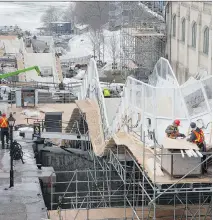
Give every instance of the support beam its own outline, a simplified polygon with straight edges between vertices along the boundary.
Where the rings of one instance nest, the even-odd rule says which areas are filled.
[[[68,140],[78,140],[87,141],[88,139],[88,135],[80,135],[67,133],[53,132],[42,132],[41,134],[41,138],[57,139]]]

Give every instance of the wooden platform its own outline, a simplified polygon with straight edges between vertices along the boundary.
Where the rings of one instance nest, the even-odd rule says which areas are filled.
[[[165,149],[180,150],[180,149],[187,150],[199,150],[199,149],[196,144],[191,143],[187,141],[185,140],[187,139],[173,139],[165,137],[162,143],[162,144]]]
[[[88,141],[88,136],[86,135],[81,135],[79,138],[77,134],[66,133],[58,132],[41,132],[41,138],[54,139],[70,140],[77,140]]]
[[[107,208],[85,209],[78,209],[80,210],[72,209],[62,210],[61,212],[61,216],[63,220],[69,220],[73,219],[77,220],[90,219],[96,220],[105,219],[124,219],[125,217],[129,219],[137,219],[134,214],[134,218],[133,216],[133,212],[131,208],[117,208],[111,208]],[[174,218],[174,214],[176,219],[185,219],[186,214],[187,213],[188,218],[192,219],[192,213],[193,215],[199,210],[199,206],[195,205],[188,205],[188,208],[191,210],[187,212],[185,206],[181,205],[176,205],[175,207],[172,205],[157,205],[155,214],[156,218],[156,220],[173,220]],[[149,207],[144,207],[144,212],[142,216],[142,208],[140,207],[136,207],[136,212],[138,216],[141,220],[143,219],[152,220],[154,215],[153,214],[153,209],[151,209],[149,214]],[[204,206],[200,208],[200,219],[205,220],[203,219],[209,220],[211,219],[210,214],[205,218],[206,213],[209,207],[204,205]],[[59,219],[59,215],[57,210],[53,210],[48,212],[51,219],[52,220],[57,220]],[[174,212],[175,209],[175,214]]]
[[[144,164],[145,170],[146,170],[148,175],[152,182],[154,182],[154,154],[153,150],[148,147],[145,147],[145,157],[143,157],[143,150],[144,144],[137,139],[132,135],[124,132],[119,132],[114,136],[114,140],[117,145],[122,145],[127,147],[132,154],[136,161],[142,166],[143,164],[143,158],[145,158]],[[176,183],[179,179],[171,179],[171,177],[163,171],[162,172],[159,158],[156,158],[156,171],[155,182],[160,185],[165,184],[172,184]],[[205,177],[197,178],[185,178],[178,183],[211,183],[212,181],[211,176],[203,176]]]
[[[98,156],[102,156],[107,145],[107,144],[104,139],[102,125],[100,111],[98,106],[96,102],[91,100],[78,100],[77,99],[76,104],[80,110],[80,111],[86,115],[86,120],[88,125],[89,133],[90,138],[93,146],[94,153]]]

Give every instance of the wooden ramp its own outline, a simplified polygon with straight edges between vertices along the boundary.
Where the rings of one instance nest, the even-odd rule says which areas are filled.
[[[88,126],[90,139],[92,143],[94,152],[98,156],[103,156],[105,151],[109,147],[113,147],[113,144],[124,146],[128,148],[132,155],[141,167],[143,166],[152,182],[159,184],[172,184],[177,182],[177,179],[171,179],[171,177],[163,171],[161,169],[161,163],[160,158],[154,155],[154,151],[150,148],[146,146],[138,139],[134,135],[130,133],[122,132],[121,131],[114,135],[111,140],[105,141],[103,134],[101,117],[99,107],[96,101],[87,99],[88,100],[84,100],[76,101],[76,105],[77,105],[81,112],[85,114]],[[205,176],[202,178],[187,178],[181,179],[179,183],[211,183],[211,177]],[[154,162],[156,158],[156,171],[154,174]]]
[[[92,143],[94,153],[98,156],[102,156],[104,152],[105,148],[107,144],[104,139],[102,125],[101,117],[99,107],[96,101],[87,99],[88,100],[76,100],[76,104],[83,114],[85,114],[87,123],[88,125],[90,139]]]

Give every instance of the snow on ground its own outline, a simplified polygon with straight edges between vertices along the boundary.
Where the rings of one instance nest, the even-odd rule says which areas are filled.
[[[86,71],[85,70],[81,70],[81,69],[77,71],[77,75],[72,78],[77,79],[79,79],[77,80],[83,79],[86,73]]]
[[[64,78],[63,81],[64,84],[75,83],[81,83],[82,81],[83,80],[79,80],[74,78]]]
[[[40,115],[41,114],[37,111],[32,111],[25,109],[27,110],[24,110],[20,113],[28,117],[39,117]]]
[[[77,58],[93,55],[93,47],[90,38],[90,33],[88,32],[83,34],[74,36],[69,42],[69,47],[70,51],[66,54],[62,56],[61,55],[61,60],[66,59]],[[115,36],[116,42],[116,50],[119,57],[120,49],[120,31],[114,31],[114,32],[106,30],[103,30],[104,40],[105,53],[104,54],[104,61],[108,63],[108,62],[112,62],[112,55],[110,43],[111,40],[113,35]],[[103,48],[103,43],[101,46],[102,50]]]
[[[22,127],[18,129],[18,131],[25,132],[33,132],[33,128],[31,127]]]

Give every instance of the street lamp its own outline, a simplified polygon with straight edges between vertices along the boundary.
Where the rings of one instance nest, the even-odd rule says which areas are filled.
[[[8,119],[8,122],[10,130],[10,187],[13,187],[14,185],[14,178],[13,163],[13,152],[14,154],[13,149],[13,128],[15,124],[15,119],[12,114],[11,112],[10,115]]]

